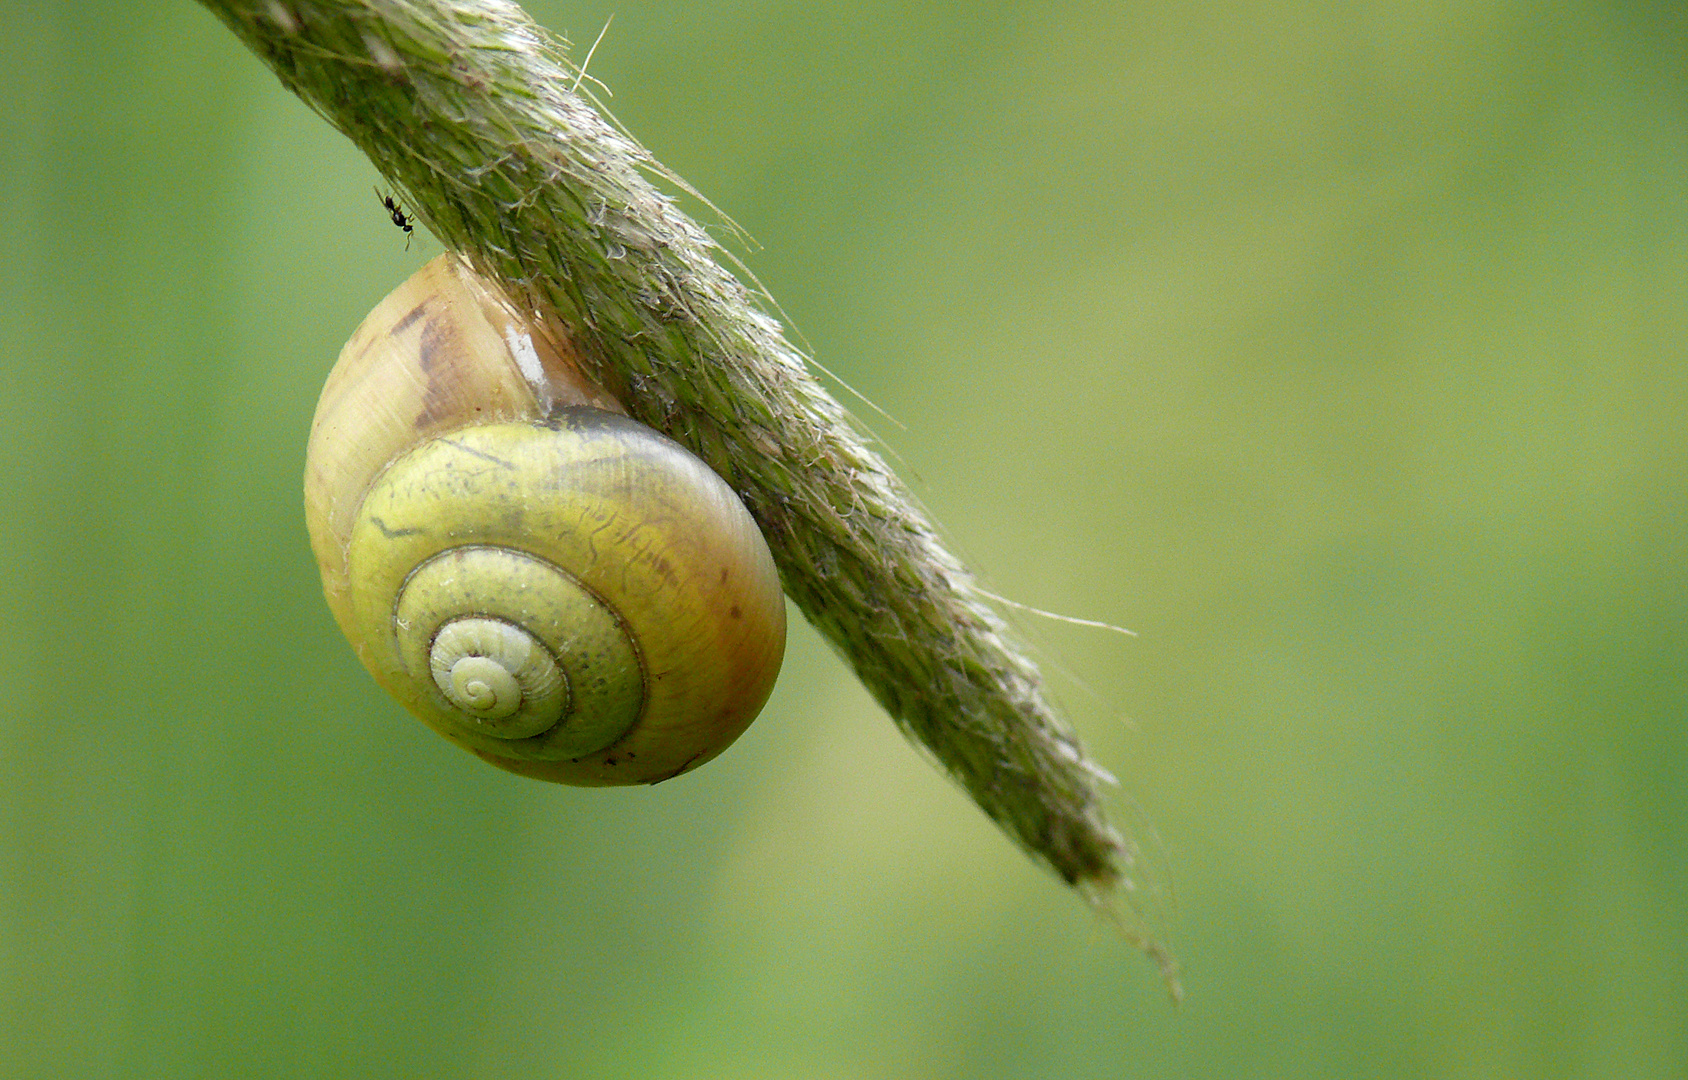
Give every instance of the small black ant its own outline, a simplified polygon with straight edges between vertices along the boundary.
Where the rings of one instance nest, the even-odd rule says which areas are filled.
[[[375,192],[383,207],[390,213],[393,224],[403,230],[407,237],[406,250],[408,251],[412,238],[414,227],[411,220],[403,211],[391,195],[383,195],[376,187]]]

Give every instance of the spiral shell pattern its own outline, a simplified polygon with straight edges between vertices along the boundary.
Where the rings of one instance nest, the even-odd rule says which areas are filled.
[[[767,700],[783,654],[786,615],[779,578],[766,544],[740,499],[708,466],[664,436],[625,417],[614,400],[581,379],[564,339],[523,312],[460,262],[442,256],[379,304],[347,344],[319,402],[306,464],[307,518],[329,605],[364,665],[392,695],[443,736],[501,768],[554,782],[593,785],[659,782],[713,758],[741,733]]]

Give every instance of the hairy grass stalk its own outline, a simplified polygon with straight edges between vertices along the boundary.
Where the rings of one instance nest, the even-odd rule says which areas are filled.
[[[596,111],[562,45],[506,0],[202,0],[300,97],[364,151],[422,223],[510,292],[562,326],[594,375],[638,418],[688,446],[731,484],[764,530],[791,599],[852,666],[885,710],[958,781],[986,814],[1061,879],[1105,905],[1122,896],[1129,910],[1136,849],[1107,822],[1094,767],[1046,698],[1039,672],[891,470],[864,442],[757,299],[725,267],[713,239],[650,181],[666,175],[643,148]],[[1128,931],[1170,972],[1170,959],[1127,916]]]

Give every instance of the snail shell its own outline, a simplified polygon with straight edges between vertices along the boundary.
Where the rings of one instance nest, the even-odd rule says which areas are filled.
[[[614,398],[582,378],[562,335],[519,311],[502,293],[452,256],[440,256],[383,300],[353,335],[328,379],[313,424],[306,471],[307,524],[331,609],[360,659],[384,688],[439,733],[496,765],[533,778],[588,785],[658,782],[715,757],[749,725],[770,694],[783,653],[786,617],[778,576],[766,544],[740,500],[714,472],[672,440],[629,419]]]

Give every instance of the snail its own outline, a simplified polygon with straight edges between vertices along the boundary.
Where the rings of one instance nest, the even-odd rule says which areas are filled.
[[[705,464],[665,436],[630,419],[616,399],[583,377],[564,336],[449,254],[427,264],[374,308],[343,349],[318,403],[307,453],[305,487],[308,531],[334,618],[375,680],[440,735],[498,766],[529,777],[580,785],[655,783],[686,771],[719,754],[754,720],[771,691],[783,654],[786,616],[778,575],[763,536],[733,490]]]

